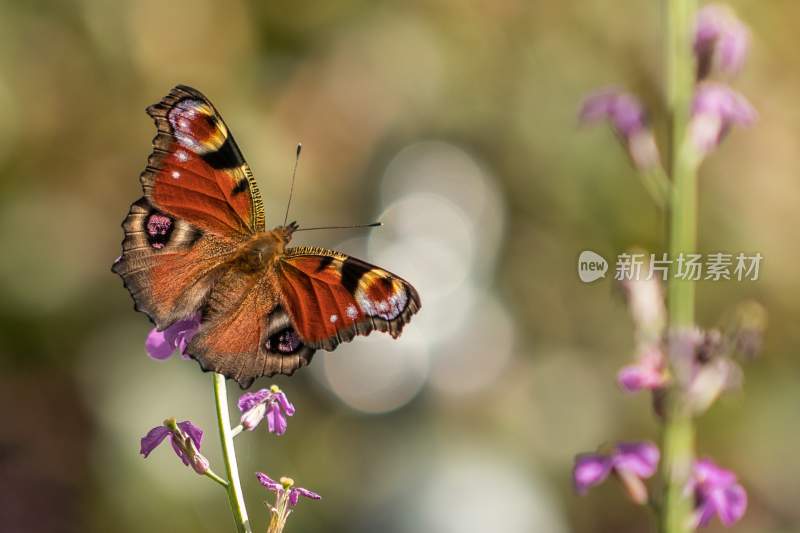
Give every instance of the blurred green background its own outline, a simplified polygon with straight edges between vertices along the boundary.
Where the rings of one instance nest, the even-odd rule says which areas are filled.
[[[236,439],[252,525],[265,531],[267,494],[255,481],[254,470],[292,477],[325,497],[321,502],[302,501],[288,523],[289,532],[653,532],[647,509],[632,507],[614,482],[578,498],[570,488],[573,455],[618,439],[659,438],[646,395],[624,396],[614,383],[617,370],[632,358],[633,340],[627,310],[609,278],[587,286],[576,275],[576,256],[588,248],[610,257],[633,246],[663,251],[664,221],[630,170],[625,154],[605,128],[579,130],[575,114],[583,95],[598,86],[619,84],[643,96],[664,136],[660,3],[640,0],[331,2],[143,1],[5,2],[0,3],[0,424],[0,532],[228,532],[233,524],[221,489],[180,465],[166,447],[145,461],[138,454],[139,437],[167,416],[193,420],[207,430],[203,449],[221,471],[209,375],[177,356],[161,364],[146,357],[143,343],[150,326],[110,269],[122,240],[121,221],[141,192],[137,177],[144,166],[155,128],[143,110],[181,82],[204,91],[224,115],[262,187],[269,225],[282,221],[296,141],[304,145],[291,217],[307,225],[387,221],[378,231],[300,233],[296,242],[334,247],[392,269],[418,286],[424,306],[399,341],[373,335],[317,356],[309,369],[254,385],[280,384],[298,408],[280,439],[261,429]],[[800,187],[800,69],[797,64],[799,4],[791,0],[731,2],[753,31],[751,57],[736,85],[761,113],[755,128],[736,131],[702,168],[700,234],[702,251],[760,252],[765,257],[759,281],[704,283],[698,288],[698,317],[708,326],[744,298],[755,298],[768,308],[770,319],[763,356],[747,366],[743,391],[726,397],[701,419],[698,451],[737,471],[750,494],[750,509],[736,531],[770,533],[800,532],[798,344],[800,246],[795,245]]]

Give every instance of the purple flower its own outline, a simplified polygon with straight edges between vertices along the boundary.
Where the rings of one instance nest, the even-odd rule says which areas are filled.
[[[617,375],[617,379],[621,388],[627,392],[637,392],[643,390],[653,390],[663,388],[669,380],[666,368],[666,363],[664,355],[659,346],[647,346],[639,355],[636,363],[622,368]]]
[[[622,482],[633,501],[639,504],[645,504],[648,499],[647,489],[642,480],[651,477],[655,474],[660,458],[659,448],[655,444],[648,442],[638,442],[636,443],[618,443],[611,455],[597,454],[583,454],[576,457],[573,473],[573,480],[576,491],[582,495],[586,493],[588,489],[601,483],[606,480],[610,473],[614,473]]]
[[[741,370],[738,364],[729,357],[731,346],[717,330],[702,330],[698,328],[677,328],[670,332],[668,340],[672,377],[686,393],[687,406],[695,413],[701,413],[708,409],[723,392],[740,387],[742,379]]]
[[[287,430],[287,422],[286,417],[294,415],[295,409],[284,393],[274,384],[270,389],[264,389],[254,392],[248,392],[241,396],[238,402],[239,409],[242,413],[240,422],[245,430],[252,430],[266,417],[269,431],[281,436]]]
[[[720,520],[725,526],[731,526],[742,518],[747,508],[747,494],[745,490],[737,481],[736,475],[731,471],[720,468],[711,459],[703,459],[695,462],[690,487],[694,495],[696,507],[695,512],[695,527],[706,527],[716,514]]]
[[[581,121],[587,123],[594,123],[606,120],[610,122],[616,133],[622,137],[627,138],[646,128],[646,115],[642,106],[636,97],[628,93],[623,92],[615,88],[609,88],[598,91],[585,99],[579,115]]]
[[[715,63],[721,72],[729,74],[736,74],[742,67],[746,58],[750,38],[748,29],[736,16],[733,10],[727,6],[716,4],[709,4],[701,9],[698,14],[694,43],[694,49],[698,62],[698,79],[705,79],[710,73]]]
[[[300,487],[295,487],[293,479],[286,477],[281,477],[278,483],[262,472],[256,472],[256,476],[259,482],[266,488],[271,491],[276,493],[279,499],[283,497],[287,498],[289,507],[294,507],[298,502],[300,496],[316,500],[322,499],[320,495],[307,489]]]
[[[661,163],[652,131],[647,126],[647,120],[645,111],[638,99],[634,96],[614,88],[610,88],[596,92],[585,99],[579,114],[579,119],[585,123],[595,123],[608,120],[615,132],[623,143],[636,168],[644,170],[652,169]]]
[[[145,343],[146,349],[151,358],[162,360],[169,358],[177,348],[183,358],[188,358],[185,352],[186,348],[197,331],[200,325],[200,313],[186,319],[178,321],[174,323],[163,331],[153,328],[148,335]]]
[[[707,154],[717,147],[734,125],[748,126],[756,120],[757,114],[755,110],[747,100],[742,95],[723,84],[709,82],[705,82],[699,85],[694,98],[690,131],[691,138],[694,145],[703,155]]]
[[[177,422],[173,419],[166,419],[162,425],[152,428],[141,440],[140,452],[145,458],[168,437],[174,451],[186,466],[191,466],[199,474],[205,474],[209,469],[209,464],[206,458],[199,453],[203,432],[200,428],[189,421]]]

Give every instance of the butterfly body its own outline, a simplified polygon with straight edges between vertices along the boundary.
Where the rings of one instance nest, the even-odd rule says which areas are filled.
[[[247,273],[258,272],[265,272],[275,266],[275,262],[283,255],[296,227],[291,225],[283,227],[278,227],[271,231],[256,233],[240,246],[232,263],[240,270]]]
[[[160,330],[199,315],[200,327],[185,349],[204,369],[219,372],[245,386],[261,375],[290,374],[309,363],[316,349],[333,350],[341,343],[378,329],[397,337],[412,315],[420,309],[419,296],[408,282],[389,272],[338,252],[315,247],[289,247],[292,235],[299,228],[295,223],[266,230],[263,204],[254,178],[221,115],[201,92],[181,85],[148,110],[158,129],[146,170],[140,176],[145,196],[133,204],[124,224],[123,254],[111,269],[120,275],[134,300],[136,309],[145,312]]]

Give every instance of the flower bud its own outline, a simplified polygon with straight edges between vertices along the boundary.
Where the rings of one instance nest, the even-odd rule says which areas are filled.
[[[750,38],[748,29],[736,16],[733,10],[727,6],[715,4],[709,4],[701,9],[698,14],[694,43],[694,50],[697,57],[698,69],[697,75],[699,80],[704,79],[710,75],[715,66],[724,74],[737,74],[743,65],[748,51]]]
[[[210,467],[209,461],[203,455],[196,451],[193,456],[190,460],[190,463],[195,472],[201,475],[205,474],[209,471]]]

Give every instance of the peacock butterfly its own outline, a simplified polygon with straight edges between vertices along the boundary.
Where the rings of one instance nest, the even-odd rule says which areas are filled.
[[[316,349],[333,350],[341,343],[378,329],[396,338],[421,304],[417,292],[408,282],[390,272],[341,253],[317,247],[288,247],[293,234],[299,227],[295,222],[266,231],[263,204],[255,179],[220,114],[203,94],[188,86],[176,86],[163,100],[147,109],[158,129],[147,165],[140,178],[145,196],[133,203],[122,225],[125,234],[122,255],[112,267],[133,297],[135,309],[144,312],[159,330],[200,314],[201,324],[185,350],[205,370],[220,373],[246,387],[257,377],[291,373],[309,363]]]

